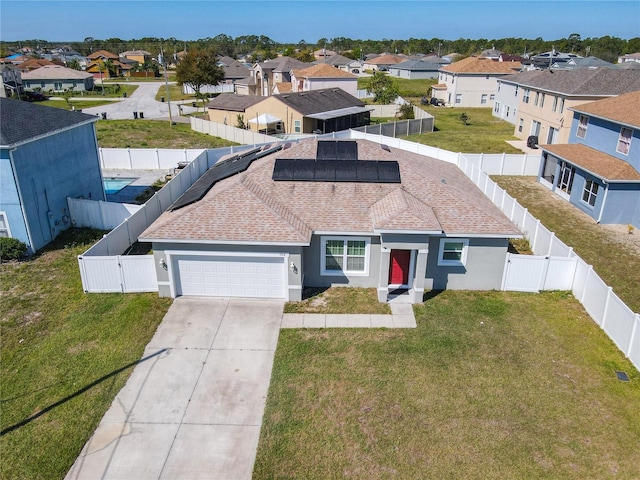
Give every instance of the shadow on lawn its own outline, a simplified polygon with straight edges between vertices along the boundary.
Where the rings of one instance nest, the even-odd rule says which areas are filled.
[[[82,394],[106,380],[138,364],[151,359],[167,351],[166,348],[133,362],[132,362],[99,378],[86,386],[77,391],[46,407],[37,413],[23,420],[0,431],[0,436],[2,436],[26,425],[48,412]]]

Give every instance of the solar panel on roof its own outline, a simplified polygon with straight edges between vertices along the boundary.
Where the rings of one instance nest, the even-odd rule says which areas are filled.
[[[357,142],[353,141],[322,140],[324,141],[318,141],[316,156],[316,160],[358,160],[357,149]]]
[[[279,145],[263,151],[259,148],[255,148],[215,164],[208,170],[195,182],[169,207],[168,211],[173,211],[198,201],[203,198],[206,194],[217,182],[242,172],[246,170],[251,164],[255,160],[275,152],[281,149]]]
[[[398,161],[365,161],[347,162],[339,160],[282,159],[276,159],[272,176],[273,181],[355,182],[362,183],[401,183]]]

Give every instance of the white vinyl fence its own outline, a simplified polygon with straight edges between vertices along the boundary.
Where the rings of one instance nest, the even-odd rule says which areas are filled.
[[[99,148],[101,169],[168,170],[175,168],[178,164],[182,164],[190,162],[203,153],[203,149],[173,149],[109,148]]]
[[[631,361],[640,371],[640,314],[633,312],[596,273],[591,266],[585,262],[568,246],[545,227],[503,189],[490,179],[488,175],[478,167],[477,158],[467,159],[467,154],[462,154],[458,165],[465,173],[522,231],[529,241],[535,256],[517,255],[509,255],[507,261],[503,278],[503,290],[537,292],[543,290],[570,290],[583,306],[587,312]],[[523,170],[530,168],[525,157]]]
[[[234,93],[235,89],[235,84],[220,84],[218,85],[202,85],[199,92],[203,94],[208,93]],[[182,90],[184,94],[192,95],[196,93],[194,89],[190,86],[184,83]]]
[[[134,213],[143,208],[141,205],[129,204],[81,199],[67,197],[67,202],[72,223],[75,227],[85,227],[94,228],[102,230],[112,230],[122,223]]]
[[[191,116],[191,129],[198,132],[218,137],[244,145],[255,145],[278,141],[279,139],[274,137],[262,134],[249,130],[241,129],[228,125],[221,124]]]

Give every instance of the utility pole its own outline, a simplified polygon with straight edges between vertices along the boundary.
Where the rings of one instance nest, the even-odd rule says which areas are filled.
[[[175,124],[172,119],[171,105],[170,100],[170,92],[168,83],[168,79],[166,65],[166,61],[164,55],[163,49],[161,46],[161,63],[163,66],[163,70],[165,82],[167,101],[169,112],[169,120],[171,127]]]

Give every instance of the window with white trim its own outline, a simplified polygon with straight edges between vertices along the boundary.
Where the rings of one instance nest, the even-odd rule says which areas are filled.
[[[321,237],[321,275],[327,276],[354,275],[368,275],[369,264],[370,239],[365,237]]]
[[[544,107],[545,97],[545,93],[542,93],[540,99],[540,108],[542,108]]]
[[[632,137],[633,131],[632,129],[626,127],[622,127],[621,129],[616,151],[625,155],[628,155],[630,149],[630,145]]]
[[[510,110],[510,106],[506,106],[506,117],[509,117]]]
[[[0,212],[0,237],[11,237],[11,233],[9,227],[6,214],[5,212]]]
[[[466,263],[469,240],[467,239],[443,238],[440,241],[438,260],[438,266],[464,266]]]
[[[583,201],[591,206],[595,206],[595,202],[596,202],[599,185],[595,181],[589,180],[585,182],[585,185],[583,190],[582,199]]]
[[[583,139],[586,137],[587,128],[588,124],[589,117],[584,115],[580,115],[579,122],[577,129],[576,136]]]
[[[495,94],[490,94],[490,98],[489,96],[490,101],[494,101],[495,99]]]
[[[456,104],[460,104],[461,102],[462,94],[456,94],[455,98],[455,102]]]
[[[299,120],[295,120],[294,123],[294,132],[296,133],[300,133],[301,131],[301,121]]]
[[[555,112],[556,112],[558,104],[558,97],[556,96],[554,96],[552,107],[552,111]]]
[[[481,97],[481,104],[486,104],[487,102],[487,94],[482,94]]]
[[[540,94],[540,92],[536,92],[534,102],[534,106],[538,106]]]
[[[529,89],[525,89],[523,95],[523,103],[529,103],[530,94],[530,90]]]
[[[518,132],[521,133],[522,133],[524,124],[524,122],[523,118],[521,118],[519,119],[518,128]]]
[[[560,106],[559,113],[561,113],[562,114],[564,110],[564,98],[561,98],[560,101]]]
[[[494,107],[494,113],[499,114],[500,110],[500,104],[499,102],[495,102]]]

